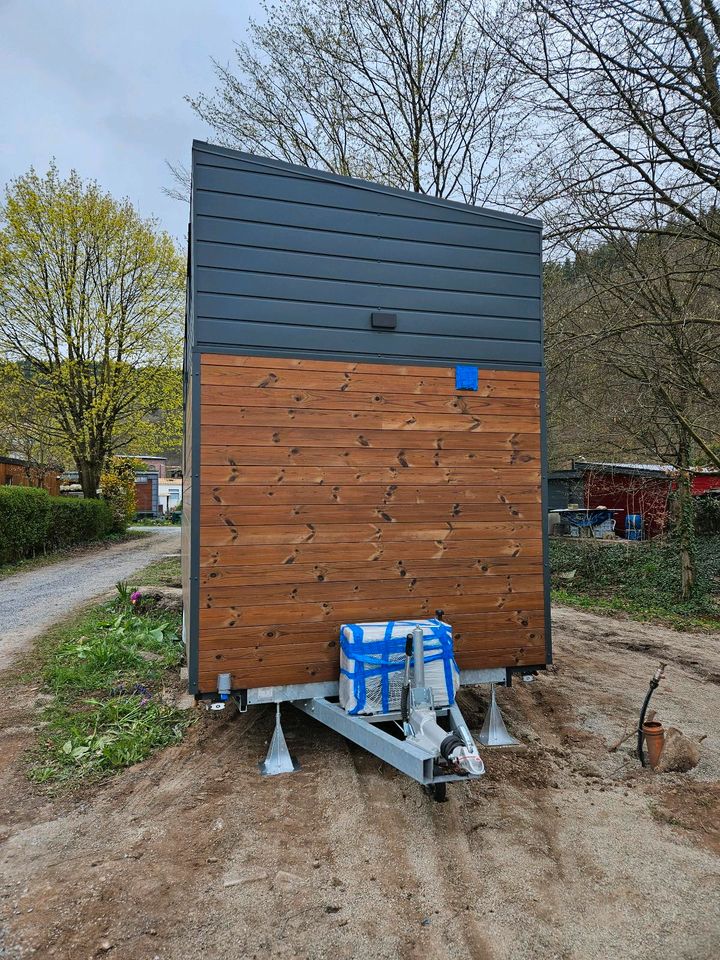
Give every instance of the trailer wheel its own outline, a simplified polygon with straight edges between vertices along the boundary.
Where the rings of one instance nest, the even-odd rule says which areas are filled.
[[[439,803],[446,802],[447,798],[447,782],[440,782],[426,785],[423,785],[423,791],[434,800]]]

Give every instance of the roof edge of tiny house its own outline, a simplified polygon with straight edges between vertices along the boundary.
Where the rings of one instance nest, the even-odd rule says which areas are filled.
[[[431,205],[472,212],[478,215],[529,227],[542,232],[543,224],[541,220],[512,212],[429,195],[418,191],[411,191],[353,177],[346,176],[308,166],[304,166],[275,158],[253,154],[205,141],[194,139],[192,145],[193,154],[197,152],[208,153],[227,158],[242,161],[256,167],[265,167],[308,179],[340,184],[383,195],[400,197]]]

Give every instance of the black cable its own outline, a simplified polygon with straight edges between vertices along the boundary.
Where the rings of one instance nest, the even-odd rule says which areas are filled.
[[[650,682],[649,688],[646,695],[641,709],[638,728],[637,751],[637,755],[642,767],[646,767],[643,742],[644,738],[643,728],[645,717],[652,695],[657,688],[664,674],[666,664],[661,663]]]

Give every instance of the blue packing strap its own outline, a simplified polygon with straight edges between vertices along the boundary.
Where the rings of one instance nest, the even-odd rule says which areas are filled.
[[[404,670],[404,658],[393,661],[389,659],[392,654],[405,654],[405,635],[401,633],[404,623],[409,630],[418,625],[416,621],[390,621],[386,623],[383,639],[374,641],[364,641],[364,630],[357,624],[346,624],[354,640],[349,642],[341,630],[340,645],[345,656],[355,662],[355,669],[351,672],[341,668],[341,674],[352,680],[354,698],[357,705],[348,713],[357,714],[365,708],[367,701],[366,678],[381,677],[382,712],[389,712],[389,674]],[[457,675],[459,671],[454,655],[451,629],[439,620],[429,620],[423,626],[423,641],[437,641],[441,650],[424,657],[424,663],[443,661],[446,690],[449,704],[455,703],[453,670]],[[401,626],[397,636],[392,636],[397,626]]]
[[[356,711],[365,707],[366,701],[366,688],[364,671],[354,671],[354,675],[350,678],[353,680],[353,692],[356,703]],[[353,637],[357,644],[362,644],[363,633],[362,628],[355,624],[349,624],[348,626],[352,633]],[[344,630],[341,630],[341,646],[344,641]],[[349,677],[351,676],[346,671],[342,671]]]

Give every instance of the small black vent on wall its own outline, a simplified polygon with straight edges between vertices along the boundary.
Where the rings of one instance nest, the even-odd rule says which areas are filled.
[[[394,313],[375,312],[371,314],[371,326],[376,329],[391,330],[396,328],[397,324],[397,315]]]

